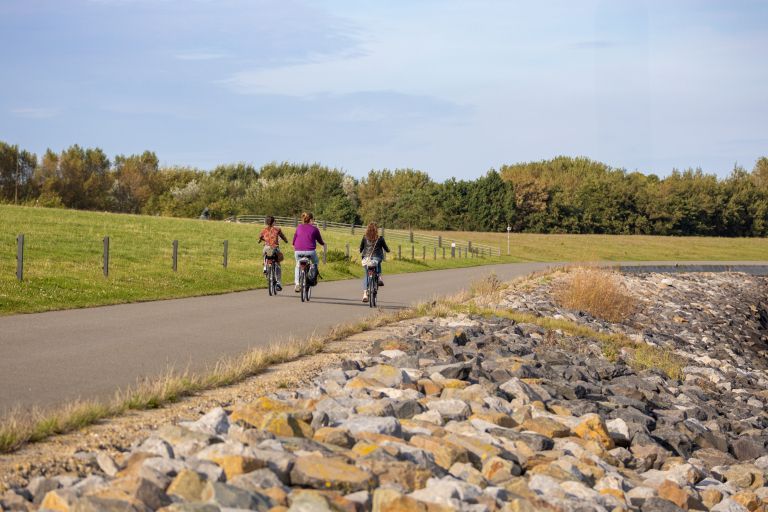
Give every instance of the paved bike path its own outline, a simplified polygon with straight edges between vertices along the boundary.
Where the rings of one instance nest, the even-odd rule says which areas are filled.
[[[14,406],[52,406],[71,399],[109,397],[116,389],[136,383],[137,379],[160,375],[169,368],[199,370],[226,356],[238,355],[248,349],[286,340],[324,333],[337,324],[372,315],[372,310],[361,302],[362,282],[357,280],[322,282],[313,291],[312,302],[303,305],[290,286],[277,297],[269,297],[265,289],[220,295],[0,317],[0,413]],[[432,297],[454,293],[466,287],[473,281],[494,272],[500,279],[507,280],[559,264],[551,263],[519,263],[383,276],[387,285],[380,290],[380,307],[386,311],[402,308]]]

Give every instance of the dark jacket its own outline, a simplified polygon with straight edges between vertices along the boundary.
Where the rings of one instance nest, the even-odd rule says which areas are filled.
[[[375,242],[372,242],[364,236],[361,241],[359,250],[363,258],[368,257],[376,258],[380,260],[384,260],[384,252],[390,252],[390,250],[382,236],[379,236]]]

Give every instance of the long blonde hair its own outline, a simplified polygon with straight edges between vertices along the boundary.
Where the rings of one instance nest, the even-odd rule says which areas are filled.
[[[378,229],[377,225],[373,222],[368,224],[365,234],[365,236],[369,241],[374,242],[378,239]]]

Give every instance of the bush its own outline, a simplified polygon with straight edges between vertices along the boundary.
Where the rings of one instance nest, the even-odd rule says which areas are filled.
[[[632,314],[638,306],[635,298],[627,292],[621,281],[620,276],[613,272],[597,269],[579,269],[570,274],[565,280],[555,291],[555,297],[560,305],[570,309],[585,311],[594,317],[599,318],[612,322],[621,322]]]

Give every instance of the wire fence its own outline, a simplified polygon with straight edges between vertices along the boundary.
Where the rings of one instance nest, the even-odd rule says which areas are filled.
[[[433,246],[439,249],[447,248],[452,249],[460,253],[465,252],[481,257],[490,256],[501,256],[501,248],[483,244],[474,243],[470,240],[466,240],[438,235],[434,235],[416,232],[412,230],[393,229],[382,227],[379,232],[389,240],[421,245],[429,247]],[[345,231],[352,234],[364,232],[366,226],[353,224],[334,222],[320,219],[315,221],[316,225],[323,230]],[[266,215],[242,215],[227,218],[224,222],[249,223],[258,223],[262,225],[265,221]],[[298,217],[275,216],[275,223],[281,227],[296,227],[301,222]]]
[[[450,240],[442,240],[442,245],[425,243],[422,236],[406,231],[405,243],[402,243],[402,230],[391,231],[387,229],[386,234],[391,239],[389,245],[392,252],[392,259],[415,262],[421,262],[465,258],[487,258],[496,254],[465,241],[461,246]],[[165,252],[163,248],[166,243],[170,244],[170,259],[168,267],[175,273],[179,270],[180,260],[190,261],[201,260],[199,252],[181,254],[180,250],[182,246],[187,247],[184,240],[174,239],[158,243],[158,252]],[[355,249],[347,242],[343,245],[335,247],[323,246],[318,255],[323,264],[335,261],[357,262],[354,255]],[[24,281],[28,257],[24,250],[28,237],[22,232],[16,238],[16,278],[19,282]],[[101,271],[106,279],[110,277],[110,262],[115,260],[111,255],[112,244],[110,235],[101,238]],[[220,240],[222,251],[214,260],[226,270],[231,260],[230,250],[233,246],[229,240]],[[362,226],[345,225],[338,223],[326,223],[320,222],[321,228],[331,230],[342,229],[362,233]],[[294,219],[283,217],[275,221],[282,227],[295,226]],[[235,222],[263,223],[263,216],[247,216],[248,220],[239,220]],[[201,258],[208,262],[212,262],[210,253]],[[417,245],[421,246],[417,252]],[[291,255],[289,250],[286,255]]]

